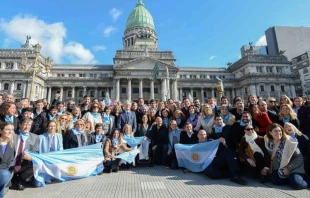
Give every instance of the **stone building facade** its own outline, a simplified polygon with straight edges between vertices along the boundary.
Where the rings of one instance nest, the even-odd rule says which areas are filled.
[[[265,55],[257,55],[249,51],[244,57],[226,67],[182,67],[175,64],[176,59],[172,51],[159,51],[153,18],[143,5],[142,0],[138,0],[135,8],[128,17],[123,39],[123,49],[117,50],[112,65],[90,64],[53,64],[50,73],[35,75],[34,100],[47,97],[49,102],[57,92],[61,93],[61,100],[73,99],[77,102],[81,102],[84,95],[88,95],[103,100],[108,92],[111,100],[138,100],[138,98],[162,100],[169,98],[176,100],[181,100],[185,97],[191,96],[206,101],[207,97],[217,97],[216,86],[217,79],[222,79],[224,86],[224,95],[232,100],[236,96],[240,96],[246,99],[251,94],[266,97],[273,96],[277,98],[286,93],[290,98],[295,96],[294,78],[290,68],[291,64],[284,55],[273,56]],[[19,49],[0,49],[0,93],[13,93],[18,101],[21,97],[29,97],[31,81],[31,75],[21,72],[21,56],[27,56],[29,66],[36,55],[29,45],[24,45]],[[159,74],[157,79],[153,79],[153,68],[157,64],[159,68]]]

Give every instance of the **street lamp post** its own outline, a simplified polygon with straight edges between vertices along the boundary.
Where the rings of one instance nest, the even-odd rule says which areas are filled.
[[[35,45],[33,45],[33,48],[35,52],[35,59],[33,63],[27,68],[26,68],[28,60],[29,59],[25,56],[21,57],[21,68],[22,72],[31,73],[32,73],[32,81],[30,90],[30,94],[29,98],[32,102],[33,100],[33,93],[35,76],[38,74],[42,73],[43,74],[47,74],[51,71],[50,70],[53,60],[50,58],[49,57],[44,59],[44,63],[43,63],[39,61],[41,46],[39,43]]]

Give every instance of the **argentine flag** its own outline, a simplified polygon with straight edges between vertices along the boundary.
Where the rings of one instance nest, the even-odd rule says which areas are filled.
[[[126,152],[123,153],[116,156],[114,157],[122,159],[129,163],[132,163],[135,159],[136,155],[141,151],[138,149],[133,149],[133,150]]]
[[[124,139],[131,148],[135,148],[137,145],[141,144],[144,138],[143,136],[141,137],[129,137],[131,138],[123,136],[122,138]]]
[[[28,151],[27,151],[32,157],[33,167],[34,171],[35,185],[39,187],[45,187],[45,181],[51,181],[51,179],[56,179],[60,181],[66,181],[70,180],[83,178],[91,176],[95,176],[103,171],[103,159],[104,161],[102,146],[101,144],[95,144],[93,145],[59,151],[40,154]]]
[[[176,156],[177,158],[179,167],[183,167],[193,172],[201,172],[210,165],[214,158],[217,152],[219,144],[219,140],[215,140],[209,142],[194,144],[189,145],[181,144],[176,144],[175,147]]]

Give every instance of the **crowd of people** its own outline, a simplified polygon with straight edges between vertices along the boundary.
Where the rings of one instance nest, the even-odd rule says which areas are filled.
[[[11,93],[4,96],[0,94],[0,197],[4,196],[5,189],[8,185],[12,189],[23,190],[25,182],[31,183],[33,178],[33,165],[31,161],[31,157],[26,150],[40,153],[44,153],[85,146],[99,143],[103,145],[104,165],[104,171],[108,173],[119,170],[121,159],[115,158],[119,153],[133,150],[124,138],[137,137],[144,137],[144,141],[148,141],[149,150],[146,158],[149,166],[161,165],[175,169],[179,169],[174,147],[176,143],[187,144],[196,144],[219,139],[220,143],[215,157],[212,162],[202,173],[213,179],[230,177],[231,181],[245,186],[248,182],[241,177],[248,174],[263,183],[269,181],[277,185],[288,184],[297,189],[304,189],[310,187],[309,173],[310,165],[309,148],[310,122],[310,99],[304,96],[291,99],[284,94],[278,99],[271,97],[265,100],[250,94],[247,102],[242,101],[241,97],[235,97],[231,103],[224,95],[219,102],[210,96],[205,103],[196,98],[192,101],[188,98],[184,98],[182,102],[169,99],[165,101],[150,100],[147,105],[143,98],[139,98],[138,103],[129,101],[122,103],[118,101],[108,104],[95,98],[84,96],[83,104],[76,104],[74,100],[65,101],[59,101],[59,94],[55,94],[55,98],[50,105],[45,98],[33,102],[24,97],[18,104],[14,104],[14,97]],[[125,162],[125,168],[139,165],[139,159],[131,164]],[[191,172],[185,167],[181,168],[184,173]]]

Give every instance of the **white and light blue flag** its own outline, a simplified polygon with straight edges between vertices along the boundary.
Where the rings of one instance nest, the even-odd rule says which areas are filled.
[[[97,175],[102,172],[104,168],[103,163],[104,158],[103,155],[103,149],[101,148],[102,144],[95,144],[93,145],[59,151],[40,154],[28,151],[27,151],[32,157],[33,167],[34,171],[35,185],[39,187],[45,187],[45,181],[51,181],[51,179],[56,179],[60,181],[66,181],[70,180],[83,178]]]
[[[141,137],[127,137],[123,136],[122,138],[124,139],[131,148],[135,148],[137,145],[141,144],[144,138],[143,136]]]
[[[138,149],[134,149],[128,152],[125,152],[116,156],[115,157],[115,158],[119,158],[124,160],[129,163],[132,163],[135,159],[136,155],[141,151]]]
[[[176,156],[177,158],[179,167],[183,167],[193,172],[201,172],[210,165],[214,158],[217,152],[219,144],[219,140],[215,140],[209,142],[194,144],[189,145],[181,144],[176,144],[175,147]]]

